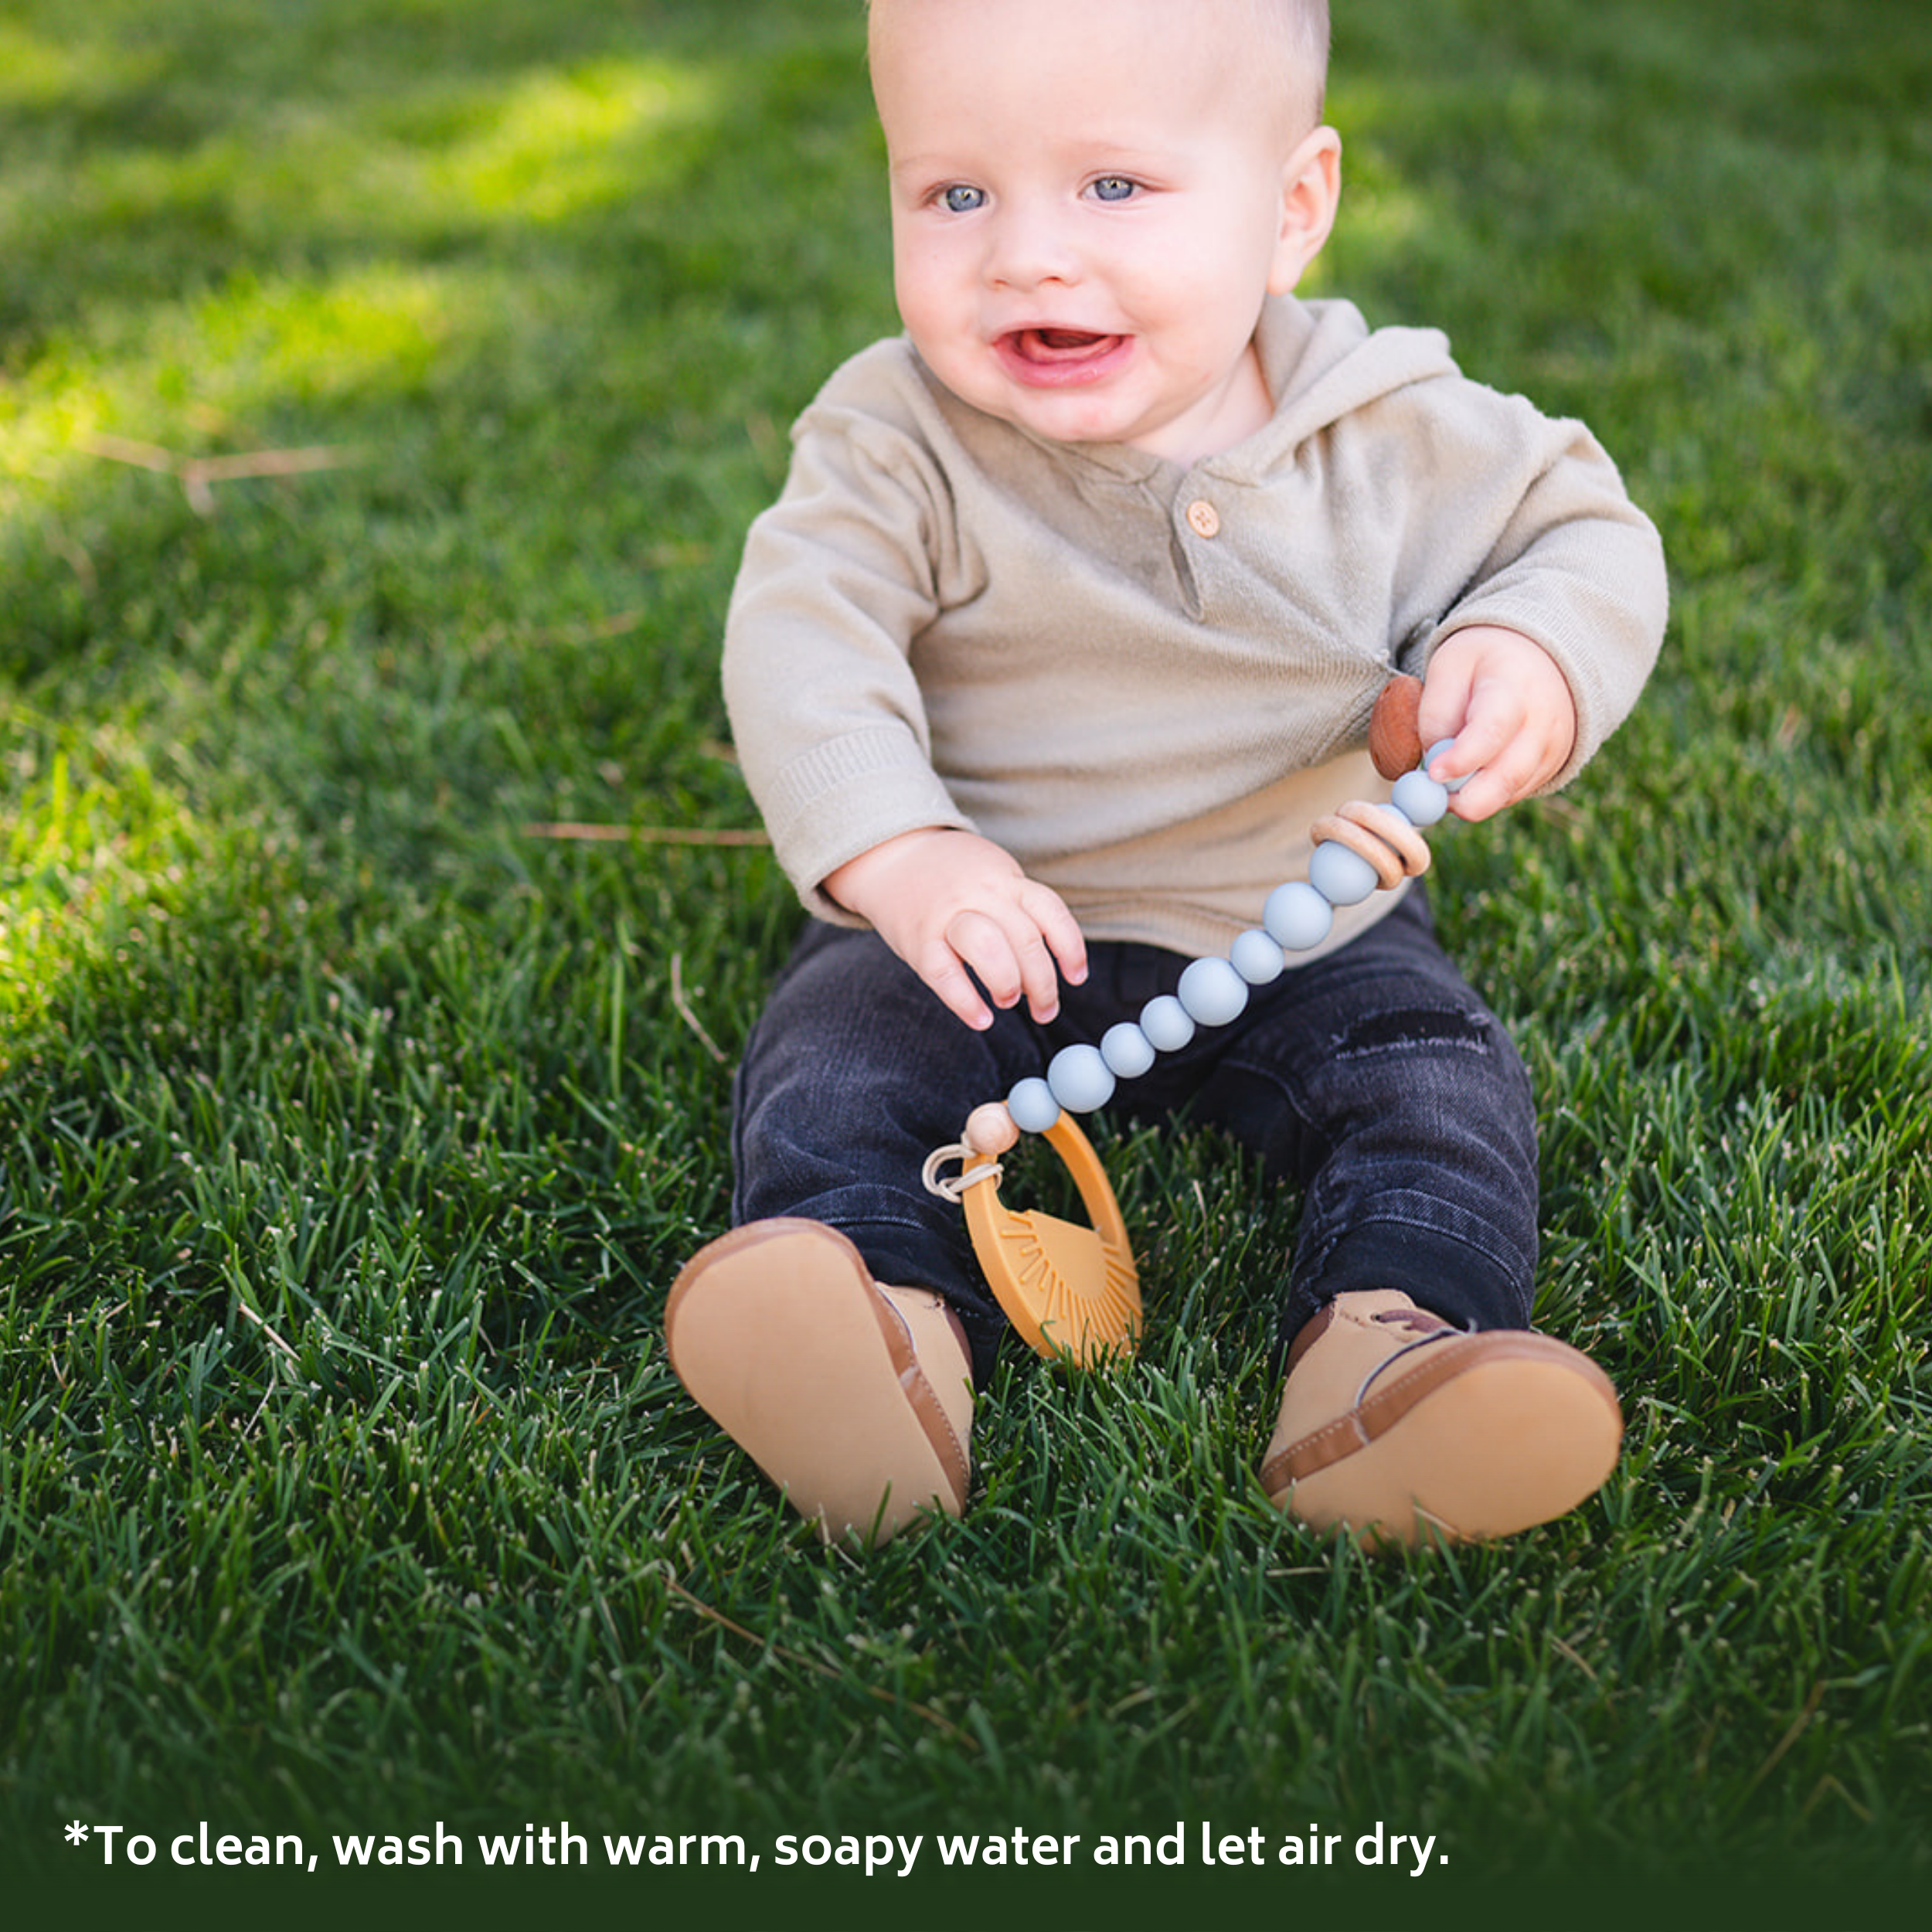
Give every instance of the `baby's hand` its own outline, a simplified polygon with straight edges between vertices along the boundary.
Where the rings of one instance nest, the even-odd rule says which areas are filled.
[[[1453,736],[1454,747],[1431,765],[1430,774],[1443,782],[1475,773],[1452,798],[1451,809],[1464,821],[1481,821],[1540,788],[1566,764],[1575,740],[1577,715],[1569,684],[1550,655],[1526,635],[1498,627],[1477,625],[1454,633],[1434,653],[1425,677],[1417,725],[1425,747]]]
[[[1034,1019],[1045,1024],[1059,1012],[1059,985],[1055,962],[1073,985],[1085,981],[1087,961],[1080,929],[1056,893],[1029,877],[1004,849],[976,833],[933,827],[888,839],[834,871],[822,883],[830,898],[866,920],[954,1013],[976,1031],[990,1027],[994,1017],[968,972],[976,975],[997,1006],[1011,1009],[1024,996]]]

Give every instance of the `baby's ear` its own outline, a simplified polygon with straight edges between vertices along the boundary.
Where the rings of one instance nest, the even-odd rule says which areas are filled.
[[[1341,138],[1334,128],[1318,126],[1300,142],[1284,165],[1281,223],[1274,260],[1267,285],[1271,294],[1291,293],[1325,243],[1335,218],[1340,188]]]

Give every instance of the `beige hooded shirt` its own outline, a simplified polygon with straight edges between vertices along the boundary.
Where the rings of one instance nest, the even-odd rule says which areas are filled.
[[[1660,542],[1588,431],[1463,377],[1437,331],[1368,328],[1351,304],[1271,301],[1257,337],[1275,413],[1255,436],[1189,468],[1124,447],[1055,444],[972,409],[940,386],[903,338],[876,344],[838,370],[798,423],[785,490],[751,529],[727,619],[723,681],[738,753],[781,862],[812,913],[853,924],[819,886],[835,867],[889,837],[931,825],[975,828],[1062,895],[1090,938],[1147,940],[1186,954],[1223,951],[1278,883],[1306,875],[1311,823],[1346,798],[1387,797],[1363,750],[1372,704],[1393,669],[1421,672],[1439,642],[1464,626],[1499,624],[1535,638],[1569,679],[1580,722],[1565,784],[1630,711],[1655,659],[1667,614]],[[1339,911],[1326,951],[1386,913],[1393,894]]]

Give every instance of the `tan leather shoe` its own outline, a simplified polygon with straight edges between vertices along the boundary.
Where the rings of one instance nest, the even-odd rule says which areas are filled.
[[[942,1299],[933,1292],[876,1285],[852,1243],[832,1228],[807,1219],[774,1219],[749,1224],[707,1245],[681,1271],[667,1301],[665,1334],[672,1366],[692,1396],[830,1541],[851,1537],[868,1544],[885,1541],[929,1510],[960,1515],[971,1481],[967,1447],[972,1409],[970,1359]]]
[[[1296,1339],[1276,1427],[1261,1468],[1262,1485],[1276,1505],[1315,1527],[1349,1526],[1370,1542],[1419,1545],[1433,1534],[1458,1542],[1507,1536],[1565,1513],[1595,1492],[1614,1466],[1623,1427],[1614,1387],[1589,1358],[1552,1338],[1526,1331],[1466,1332],[1419,1308],[1403,1293],[1380,1291],[1342,1294],[1312,1318]]]

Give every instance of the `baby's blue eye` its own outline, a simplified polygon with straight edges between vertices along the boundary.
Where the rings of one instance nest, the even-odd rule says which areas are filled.
[[[1135,184],[1128,178],[1116,176],[1101,177],[1094,183],[1093,191],[1097,199],[1104,202],[1121,202],[1131,198],[1135,191]]]
[[[975,211],[985,204],[985,192],[971,185],[955,185],[944,189],[940,199],[947,212],[961,214]]]

